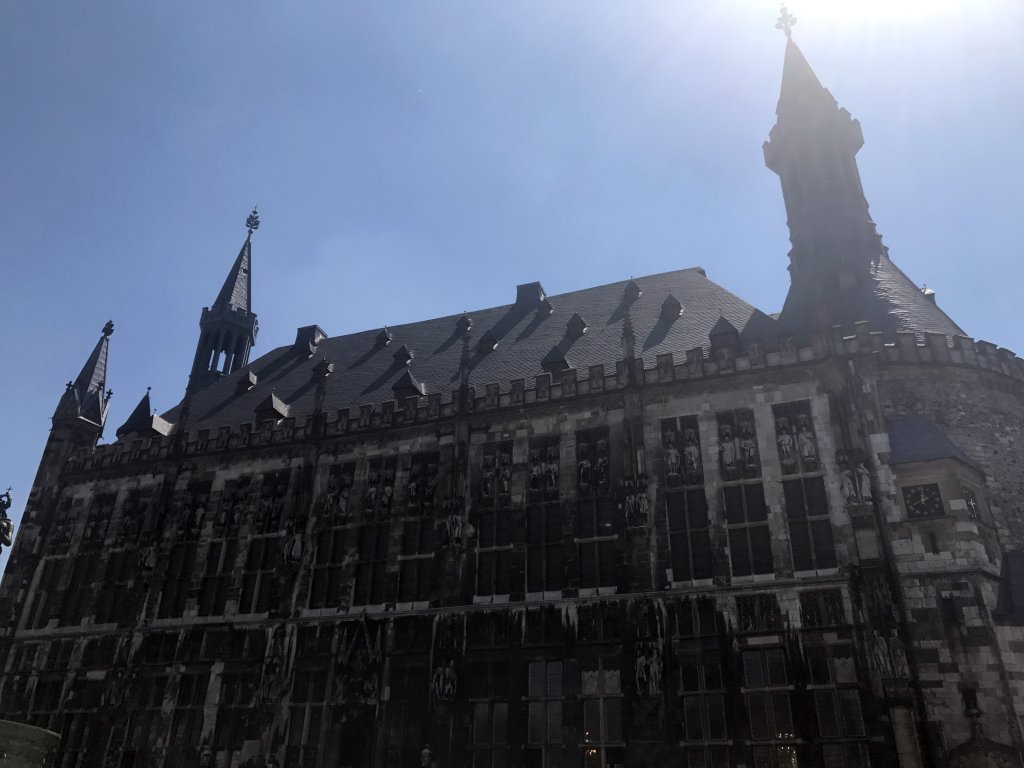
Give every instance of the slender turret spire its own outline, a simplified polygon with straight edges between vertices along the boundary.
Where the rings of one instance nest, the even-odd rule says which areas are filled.
[[[779,322],[791,332],[801,335],[839,325],[850,327],[858,321],[871,321],[875,330],[909,330],[950,333],[959,329],[941,311],[924,301],[909,280],[892,263],[870,214],[855,158],[864,143],[860,123],[838,104],[830,92],[824,87],[791,35],[796,19],[783,7],[777,26],[787,36],[776,123],[763,147],[766,165],[780,177],[792,247],[789,252],[791,285]],[[893,298],[899,296],[900,307],[893,306]]]
[[[107,413],[112,392],[106,389],[107,363],[110,337],[114,331],[113,321],[108,321],[102,329],[101,336],[78,376],[73,382],[69,381],[55,411],[53,421],[83,421],[102,430]]]
[[[201,333],[189,383],[192,388],[199,388],[237,370],[247,364],[250,350],[255,341],[258,329],[256,314],[252,312],[251,285],[252,235],[261,225],[255,207],[246,220],[247,236],[213,305],[203,310],[200,322]]]

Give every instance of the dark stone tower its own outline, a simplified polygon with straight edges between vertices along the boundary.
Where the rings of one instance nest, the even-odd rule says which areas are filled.
[[[99,339],[76,379],[68,382],[53,414],[52,425],[25,508],[0,592],[0,622],[13,626],[11,610],[17,606],[19,596],[27,588],[41,556],[37,541],[45,537],[53,525],[64,472],[72,455],[82,450],[93,451],[102,435],[112,393],[107,387],[107,366],[110,337],[114,331],[113,321],[107,321]]]
[[[255,341],[258,330],[257,317],[251,306],[251,236],[260,224],[255,208],[247,219],[248,235],[213,305],[203,308],[200,323],[201,334],[191,372],[189,385],[191,389],[197,389],[237,370],[247,364],[250,350]]]
[[[789,333],[802,338],[838,325],[851,330],[857,322],[867,321],[874,332],[925,332],[963,335],[963,330],[893,263],[870,215],[855,157],[864,142],[859,122],[837,104],[830,92],[822,85],[789,33],[794,19],[784,11],[778,25],[787,35],[780,99],[777,108],[777,121],[763,147],[766,166],[780,176],[792,246],[789,252],[791,284],[779,321]]]
[[[862,188],[855,156],[864,143],[860,125],[847,110],[839,108],[831,93],[821,84],[786,28],[787,40],[780,98],[777,107],[777,121],[763,147],[766,165],[780,177],[787,214],[792,247],[789,253],[792,286],[784,314],[800,314],[799,321],[821,327],[865,318],[847,316],[852,294],[860,293],[871,281],[871,270],[887,252],[868,212],[868,204]]]

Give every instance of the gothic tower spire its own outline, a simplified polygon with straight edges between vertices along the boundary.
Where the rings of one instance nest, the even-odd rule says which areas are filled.
[[[795,20],[784,8],[777,26],[785,32],[787,38],[777,119],[763,148],[766,165],[780,177],[792,247],[790,253],[791,292],[813,293],[820,298],[815,325],[830,325],[845,319],[835,316],[836,299],[869,283],[873,266],[887,254],[869,214],[855,158],[864,141],[859,122],[840,106],[819,80],[790,34]]]
[[[963,331],[893,263],[870,216],[855,157],[864,143],[861,127],[821,83],[791,35],[796,20],[783,8],[777,26],[787,37],[776,123],[763,147],[766,165],[780,177],[792,247],[789,252],[791,285],[778,321],[790,332],[802,337],[838,325],[848,329],[861,320],[869,322],[873,330],[884,332],[925,332],[963,335]]]
[[[255,207],[246,220],[247,236],[212,306],[203,309],[200,321],[200,336],[190,378],[190,388],[200,388],[224,375],[230,374],[247,364],[251,348],[255,342],[258,330],[257,315],[252,312],[251,291],[251,239],[260,222]]]
[[[78,376],[74,381],[69,381],[53,415],[54,425],[65,424],[76,426],[85,426],[98,437],[102,432],[112,394],[106,387],[107,363],[109,347],[109,339],[114,330],[113,321],[108,321],[102,329],[101,336]]]

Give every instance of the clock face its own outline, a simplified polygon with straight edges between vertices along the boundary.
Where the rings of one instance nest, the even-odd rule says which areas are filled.
[[[938,484],[926,484],[922,485],[904,487],[902,491],[906,509],[910,518],[930,517],[944,514],[940,491]]]

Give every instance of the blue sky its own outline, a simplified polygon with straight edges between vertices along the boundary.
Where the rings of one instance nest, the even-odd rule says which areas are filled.
[[[259,203],[263,226],[254,238],[254,305],[262,328],[253,356],[293,340],[296,327],[312,323],[337,334],[511,302],[517,283],[540,280],[550,294],[680,267],[704,265],[710,277],[766,311],[778,311],[787,290],[787,231],[778,180],[763,164],[761,145],[773,123],[785,40],[774,28],[778,5],[762,0],[501,0],[147,2],[112,0],[99,4],[9,2],[0,7],[0,147],[0,241],[5,289],[0,341],[5,428],[0,450],[0,487],[14,485],[15,511],[20,516],[64,381],[75,376],[108,318],[115,321],[108,383],[115,393],[107,430],[109,441],[148,386],[161,411],[181,398],[194,351],[200,308],[212,301],[242,241],[246,212]],[[1024,110],[1024,6],[1015,0],[793,0],[795,37],[825,86],[862,122],[866,143],[858,158],[871,210],[895,261],[916,281],[937,290],[939,304],[968,332],[1024,354],[1024,335],[1014,311],[1024,285],[1019,222],[1024,208],[1024,151],[1019,136]]]

